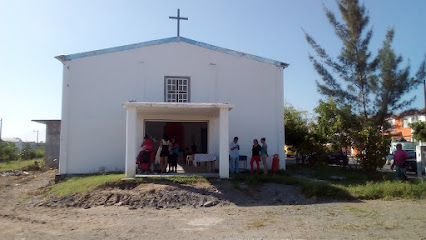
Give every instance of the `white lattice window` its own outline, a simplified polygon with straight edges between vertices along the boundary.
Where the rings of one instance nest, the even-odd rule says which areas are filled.
[[[166,77],[165,80],[165,102],[189,102],[189,78],[185,77],[186,78],[180,77]]]
[[[402,122],[402,127],[404,128],[408,128],[409,126],[409,122],[408,118],[404,118]]]
[[[415,122],[419,121],[419,116],[418,115],[414,115],[413,117],[412,115],[411,122],[411,123],[415,123]]]

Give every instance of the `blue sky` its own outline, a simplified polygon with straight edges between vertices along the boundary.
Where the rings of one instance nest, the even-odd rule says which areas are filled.
[[[0,0],[0,118],[3,118],[3,137],[20,137],[27,141],[35,141],[36,135],[33,131],[40,130],[40,140],[44,140],[44,125],[31,122],[32,119],[61,119],[62,65],[54,56],[81,52],[176,36],[176,22],[167,17],[176,15],[177,8],[181,8],[181,16],[188,17],[190,21],[183,21],[181,25],[181,36],[223,47],[245,52],[289,63],[290,67],[284,71],[284,92],[286,100],[297,108],[310,111],[316,106],[321,97],[317,92],[315,80],[319,79],[308,59],[308,54],[311,50],[304,39],[302,27],[333,55],[338,54],[340,45],[324,15],[322,3],[337,13],[335,0],[276,0],[254,1],[232,0],[199,1],[166,0],[162,1],[110,0],[75,0],[71,1],[59,0]],[[394,49],[405,57],[406,62],[410,61],[414,73],[426,52],[426,0],[369,0],[364,2],[370,14],[370,23],[375,31],[370,48],[374,51],[381,46],[388,28],[395,27]],[[421,86],[411,93],[417,96],[416,102],[410,107],[423,108],[423,92]]]

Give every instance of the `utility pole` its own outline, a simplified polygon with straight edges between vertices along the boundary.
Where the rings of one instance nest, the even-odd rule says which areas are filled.
[[[2,125],[3,121],[1,117],[0,119],[0,143],[2,140]]]
[[[424,91],[424,105],[425,103],[424,107],[425,111],[426,109],[426,78],[424,81],[423,79]]]
[[[37,133],[36,143],[38,143],[39,134],[39,130],[34,130],[32,131]]]

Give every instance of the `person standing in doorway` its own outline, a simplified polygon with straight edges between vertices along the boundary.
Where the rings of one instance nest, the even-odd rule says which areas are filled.
[[[261,151],[261,159],[263,163],[264,169],[264,174],[266,175],[268,172],[268,167],[267,160],[268,154],[266,140],[265,138],[261,138],[261,144],[262,142]]]
[[[239,173],[239,153],[240,147],[238,143],[238,137],[234,137],[234,139],[230,144],[230,173],[234,173],[234,169],[235,171],[235,173]]]
[[[256,139],[253,140],[252,154],[251,161],[250,159],[251,173],[255,172],[253,170],[253,164],[255,160],[257,167],[256,173],[259,173],[259,165],[260,157],[261,147],[258,143],[258,140]]]
[[[171,149],[170,143],[166,134],[164,134],[163,137],[160,142],[161,151],[160,154],[160,172],[166,172],[168,161],[168,159]]]

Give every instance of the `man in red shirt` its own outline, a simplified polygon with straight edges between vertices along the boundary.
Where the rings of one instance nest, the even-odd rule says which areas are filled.
[[[394,161],[394,162],[391,168],[393,169],[393,166],[396,165],[396,176],[397,180],[407,180],[406,171],[406,166],[404,162],[409,158],[409,157],[406,151],[402,150],[402,146],[401,144],[397,144],[396,146],[396,150],[393,157]]]

